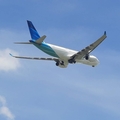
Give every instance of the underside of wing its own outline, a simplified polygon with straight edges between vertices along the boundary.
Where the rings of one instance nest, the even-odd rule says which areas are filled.
[[[56,62],[60,59],[54,58],[44,58],[34,57],[22,56],[17,56],[13,55],[10,53],[11,56],[15,58],[27,59],[36,60],[43,60],[56,61]]]
[[[37,60],[41,60],[54,61],[56,62],[56,66],[58,66],[62,68],[66,68],[68,64],[68,62],[65,62],[59,59],[55,58],[43,58],[35,57],[21,56],[17,56],[13,55],[10,53],[9,53],[12,57],[16,58],[25,59]]]
[[[102,36],[97,40],[93,43],[88,46],[75,54],[72,56],[71,57],[69,61],[70,62],[74,62],[76,58],[77,59],[80,59],[87,55],[95,49],[107,36],[106,35],[106,31],[105,31],[103,36]]]

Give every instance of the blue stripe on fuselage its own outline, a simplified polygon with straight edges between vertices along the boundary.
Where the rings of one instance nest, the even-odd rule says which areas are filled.
[[[43,42],[40,44],[40,45],[34,42],[32,42],[35,46],[44,52],[54,57],[58,57],[59,59],[59,57],[55,52],[47,43]]]

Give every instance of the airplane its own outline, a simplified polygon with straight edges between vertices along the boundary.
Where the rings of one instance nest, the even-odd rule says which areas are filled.
[[[69,64],[81,63],[84,64],[94,67],[99,64],[99,62],[98,58],[92,55],[89,54],[100,44],[100,43],[104,41],[107,36],[106,35],[106,30],[104,33],[100,38],[88,46],[83,49],[79,51],[73,50],[66,48],[58,46],[44,42],[44,41],[46,37],[46,35],[40,36],[36,29],[31,21],[27,20],[27,22],[29,30],[31,36],[31,40],[28,41],[30,42],[15,42],[15,44],[32,44],[37,47],[37,48],[41,50],[52,57],[48,58],[31,57],[23,56],[17,56],[13,55],[10,53],[11,56],[15,58],[27,59],[38,60],[55,61],[57,67],[58,65],[61,68],[66,68],[68,65]]]

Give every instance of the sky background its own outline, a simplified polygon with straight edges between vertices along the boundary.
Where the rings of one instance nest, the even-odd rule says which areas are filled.
[[[113,1],[103,0],[32,0],[0,0],[0,120],[120,120],[120,12],[120,1],[116,0]],[[31,20],[41,35],[45,35],[48,37],[44,40],[49,43],[73,49],[78,51],[84,48],[96,40],[103,35],[104,31],[107,31],[107,38],[102,44],[91,53],[99,58],[100,64],[94,68],[89,66],[80,64],[70,65],[65,69],[60,68],[55,66],[55,62],[43,61],[21,60],[13,58],[8,53],[12,53],[16,55],[43,57],[47,57],[49,56],[31,45],[18,45],[12,44],[16,41],[26,42],[31,39],[29,33],[26,20]]]

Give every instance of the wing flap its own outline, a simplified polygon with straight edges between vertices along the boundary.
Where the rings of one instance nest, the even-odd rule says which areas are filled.
[[[43,36],[39,38],[39,39],[35,41],[37,44],[41,44],[44,40],[46,37],[46,35],[43,35]]]
[[[22,56],[15,56],[10,53],[9,53],[12,57],[17,58],[25,59],[38,60],[43,60],[56,61],[56,62],[60,59],[54,58],[44,58],[34,57]]]
[[[36,41],[30,40],[30,42],[14,42],[14,44],[32,44],[32,42],[34,42],[38,44],[40,44],[45,40],[46,36],[47,35],[44,35],[37,40]]]

